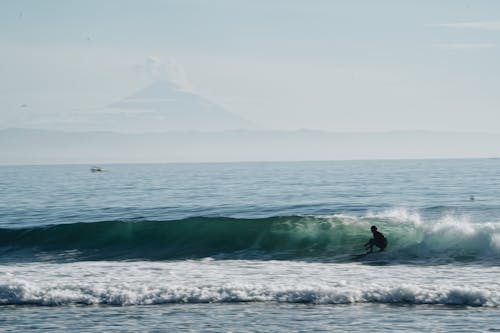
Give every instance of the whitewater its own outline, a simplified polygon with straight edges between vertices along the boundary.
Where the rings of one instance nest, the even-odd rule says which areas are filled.
[[[19,305],[45,305],[55,306],[75,304],[82,305],[144,305],[178,303],[223,303],[256,302],[331,304],[375,303],[416,305],[422,304],[498,307],[500,303],[500,283],[495,280],[499,269],[490,267],[465,267],[458,278],[452,268],[443,266],[420,268],[418,272],[397,266],[377,267],[355,264],[340,265],[281,261],[220,261],[207,259],[202,261],[162,262],[89,262],[58,265],[51,264],[11,266],[2,272],[2,279],[11,281],[0,285],[0,304]]]
[[[139,165],[106,165],[103,172],[93,173],[84,165],[0,167],[0,322],[4,331],[135,331],[139,330],[158,331],[227,332],[376,331],[499,331],[500,326],[497,320],[500,299],[500,159],[476,160],[370,161]],[[364,256],[363,244],[370,238],[373,224],[390,240],[387,250]]]

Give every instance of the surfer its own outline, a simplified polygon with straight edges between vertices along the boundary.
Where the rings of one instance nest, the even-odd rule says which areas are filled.
[[[365,249],[368,250],[368,254],[373,252],[373,247],[374,245],[380,248],[380,252],[384,251],[386,247],[388,242],[384,235],[380,232],[378,231],[376,226],[372,226],[371,229],[373,236],[365,245]]]

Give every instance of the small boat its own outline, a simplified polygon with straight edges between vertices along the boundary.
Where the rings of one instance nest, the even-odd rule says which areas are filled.
[[[91,172],[100,172],[104,171],[101,167],[95,166],[91,167]]]

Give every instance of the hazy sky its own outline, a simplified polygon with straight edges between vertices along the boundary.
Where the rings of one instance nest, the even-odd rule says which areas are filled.
[[[125,97],[158,79],[168,78],[184,88],[207,98],[232,112],[269,129],[291,129],[306,128],[339,131],[433,130],[444,131],[500,131],[500,1],[314,1],[231,0],[99,1],[35,1],[5,0],[0,2],[0,127],[49,126],[56,119],[83,119],[86,115]]]

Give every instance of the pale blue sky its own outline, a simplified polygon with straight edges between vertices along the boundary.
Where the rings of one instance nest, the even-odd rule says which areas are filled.
[[[166,66],[170,79],[183,81],[187,88],[266,128],[279,129],[307,128],[340,131],[431,130],[442,131],[499,131],[500,111],[500,1],[236,1],[62,1],[0,1],[0,127],[50,127],[55,119],[79,122],[89,114],[132,93],[157,79],[148,67],[148,58]]]

